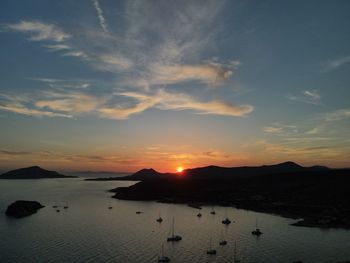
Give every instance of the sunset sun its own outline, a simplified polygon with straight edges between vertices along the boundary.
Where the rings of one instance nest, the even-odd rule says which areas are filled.
[[[180,173],[184,170],[184,168],[180,166],[176,168],[176,170],[179,174]]]

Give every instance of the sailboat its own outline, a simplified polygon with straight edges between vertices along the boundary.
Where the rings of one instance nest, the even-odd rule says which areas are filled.
[[[240,261],[237,256],[237,249],[236,242],[235,240],[234,251],[234,258],[233,262],[236,263],[240,263]]]
[[[182,240],[182,237],[178,235],[175,235],[174,232],[174,228],[175,220],[173,217],[172,224],[172,235],[169,237],[167,239],[168,242],[174,242]]]
[[[212,207],[212,212],[211,210],[210,214],[215,215],[216,213],[214,209],[214,207]]]
[[[109,204],[108,208],[109,210],[113,208],[113,206],[112,206],[110,201],[109,200]]]
[[[223,233],[221,230],[221,241],[220,239],[219,245],[223,246],[226,245],[227,245],[227,241],[223,238]]]
[[[258,219],[256,219],[256,229],[250,233],[252,233],[252,235],[259,236],[263,234],[258,227]]]
[[[158,262],[169,262],[170,260],[170,258],[166,256],[164,256],[164,249],[162,244],[161,249],[161,255],[162,256],[158,257]]]
[[[68,207],[68,203],[66,202],[64,207],[62,208],[66,209],[70,208]]]
[[[160,212],[159,214],[159,218],[155,220],[159,223],[161,223],[163,220],[161,216],[160,217]]]
[[[227,216],[227,208],[225,208],[225,218],[226,219],[222,220],[222,224],[229,225],[231,222]]]
[[[209,255],[216,255],[216,250],[212,248],[212,239],[210,238],[209,248],[206,253]]]

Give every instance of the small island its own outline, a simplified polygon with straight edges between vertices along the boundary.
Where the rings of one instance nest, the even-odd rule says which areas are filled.
[[[20,218],[25,217],[31,215],[35,213],[40,209],[44,207],[43,205],[36,201],[31,201],[19,200],[9,205],[6,211],[6,215],[12,217],[16,218]]]
[[[17,169],[9,171],[0,175],[0,179],[45,179],[52,178],[76,178],[76,176],[71,176],[63,175],[55,171],[52,171],[46,170],[38,166],[32,166],[30,167]]]

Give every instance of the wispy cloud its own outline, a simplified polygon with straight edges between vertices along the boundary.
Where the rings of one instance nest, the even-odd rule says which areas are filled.
[[[336,59],[332,60],[327,63],[326,64],[324,68],[324,72],[328,72],[334,70],[335,70],[340,67],[348,63],[350,63],[350,56],[344,56]]]
[[[35,41],[39,41],[48,40],[58,42],[62,42],[70,37],[70,35],[66,33],[61,29],[53,24],[49,24],[37,21],[22,21],[16,24],[8,24],[6,27],[10,30],[22,32],[27,33],[31,33],[32,35],[29,39]]]
[[[50,79],[46,82],[50,88],[61,89],[62,97],[48,96],[42,92],[32,95],[37,98],[20,105],[29,110],[27,114],[41,114],[45,111],[53,113],[70,115],[74,116],[84,113],[90,113],[104,118],[119,119],[124,119],[151,108],[156,108],[162,110],[190,110],[198,114],[210,114],[239,117],[247,115],[255,109],[252,105],[227,101],[213,96],[212,89],[206,89],[214,86],[218,88],[228,86],[231,77],[241,63],[238,58],[207,58],[207,47],[215,47],[217,28],[214,22],[224,8],[225,1],[210,1],[205,4],[194,1],[186,1],[182,6],[175,3],[156,3],[145,1],[128,1],[125,5],[125,26],[122,33],[116,35],[109,31],[103,11],[98,0],[92,0],[103,32],[90,28],[81,27],[73,32],[67,26],[64,30],[55,25],[37,21],[25,21],[15,24],[9,24],[8,29],[31,34],[31,40],[42,41],[50,40],[57,43],[42,45],[46,50],[58,52],[61,56],[77,58],[90,65],[95,69],[105,71],[114,74],[118,82],[109,82],[109,89],[79,92],[68,91],[68,85],[58,81]],[[164,10],[173,10],[168,14],[164,16]]]
[[[62,117],[71,118],[72,116],[67,114],[55,113],[56,112],[47,111],[43,111],[35,109],[29,108],[19,103],[14,103],[10,104],[0,105],[0,110],[2,110],[19,114],[31,116],[42,117]]]
[[[0,156],[1,154],[6,155],[17,156],[17,155],[21,156],[22,155],[27,155],[31,153],[32,152],[24,151],[16,151],[4,149],[0,149]]]
[[[341,109],[332,111],[319,114],[318,117],[323,120],[327,122],[340,121],[345,119],[350,118],[350,109],[348,108],[344,109]]]
[[[117,69],[128,69],[132,67],[133,63],[130,59],[127,58],[122,56],[118,56],[111,54],[107,55],[105,54],[98,57],[103,62],[107,64],[108,65],[102,64],[104,65],[99,66],[100,68],[113,71],[113,70],[116,66]]]
[[[66,52],[62,55],[65,56],[77,57],[79,58],[88,59],[88,54],[87,56],[84,52],[80,51],[69,51],[71,52]]]
[[[103,116],[114,119],[123,119],[128,117],[133,114],[139,113],[153,107],[164,110],[192,110],[200,114],[208,114],[232,116],[243,116],[253,111],[253,106],[249,105],[236,105],[218,100],[203,102],[199,101],[188,95],[176,93],[170,93],[163,90],[160,90],[152,94],[148,94],[133,92],[126,92],[116,94],[134,99],[138,102],[134,106],[124,107],[125,108],[117,107],[108,107],[99,109]]]
[[[48,98],[46,99],[39,100],[35,102],[35,106],[40,109],[49,109],[58,112],[64,112],[73,114],[77,114],[94,111],[103,100],[87,94],[80,92],[61,93],[49,92],[42,94]]]
[[[44,45],[44,47],[52,51],[58,51],[71,49],[72,48],[65,44],[56,44],[54,45]]]
[[[284,134],[288,133],[289,134],[298,132],[298,128],[296,125],[286,124],[278,122],[277,122],[273,124],[274,125],[264,127],[263,130],[265,133],[276,134]]]
[[[152,80],[152,84],[169,84],[187,81],[197,80],[202,81],[206,83],[213,84],[219,83],[227,79],[231,76],[233,72],[229,69],[224,69],[221,65],[217,64],[210,64],[188,65],[169,65],[171,66],[156,64],[151,69],[153,76]]]
[[[301,102],[315,105],[319,105],[321,101],[321,97],[318,91],[318,90],[313,89],[315,90],[306,90],[302,91],[300,95],[294,96],[296,95],[287,95],[287,98],[291,100]]]
[[[106,32],[108,32],[108,29],[105,17],[104,18],[103,10],[101,8],[98,0],[92,0],[94,6],[96,10],[100,25],[102,29]]]

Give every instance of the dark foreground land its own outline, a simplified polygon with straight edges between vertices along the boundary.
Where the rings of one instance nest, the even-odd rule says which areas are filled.
[[[330,169],[318,166],[306,168],[291,162],[287,162],[278,165],[254,167],[225,168],[212,166],[186,170],[180,174],[162,174],[150,169],[144,169],[130,176],[119,178],[107,178],[103,180],[140,180],[136,184],[129,187],[120,187],[112,190],[115,198],[127,200],[153,200],[172,203],[183,203],[199,205],[221,205],[277,214],[294,218],[303,218],[294,225],[301,226],[312,226],[326,228],[333,227],[350,228],[350,169]]]

